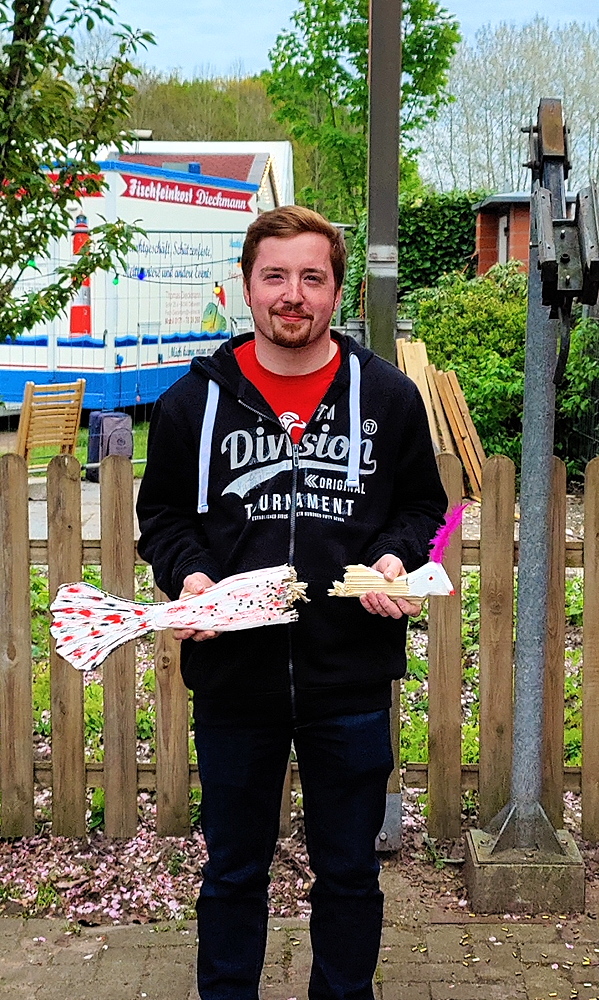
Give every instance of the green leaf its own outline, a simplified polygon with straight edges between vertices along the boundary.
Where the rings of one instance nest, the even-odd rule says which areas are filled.
[[[123,259],[137,230],[120,222],[96,227],[90,240],[89,251],[68,267],[59,267],[46,285],[32,293],[18,280],[29,261],[48,257],[54,241],[70,234],[74,208],[91,189],[100,190],[103,183],[90,179],[98,172],[97,151],[108,143],[122,148],[131,94],[132,58],[139,46],[151,43],[151,35],[128,28],[113,35],[123,38],[118,54],[101,65],[82,66],[77,59],[72,35],[81,23],[90,32],[100,20],[111,24],[112,6],[107,0],[71,0],[58,18],[40,0],[21,0],[17,5],[0,0],[0,17],[8,40],[0,49],[0,173],[4,180],[0,202],[0,340],[17,335],[37,323],[51,320],[66,308],[83,279],[98,268],[108,270]],[[50,178],[47,166],[51,165],[55,178]]]

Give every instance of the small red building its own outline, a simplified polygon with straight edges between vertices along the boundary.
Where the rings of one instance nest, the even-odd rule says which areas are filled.
[[[530,214],[530,194],[526,192],[509,192],[489,196],[472,208],[476,213],[476,239],[477,275],[485,274],[495,263],[505,263],[512,259],[520,260],[526,269],[528,265]],[[573,214],[575,199],[575,194],[567,194],[568,216]]]

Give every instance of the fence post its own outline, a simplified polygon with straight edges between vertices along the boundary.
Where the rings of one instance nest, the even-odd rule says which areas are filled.
[[[82,837],[85,833],[86,789],[84,750],[83,680],[81,673],[56,654],[54,640],[51,639],[50,654],[52,747],[52,831],[55,836]],[[47,482],[48,554],[48,574],[50,599],[53,600],[60,585],[80,580],[82,560],[81,519],[81,471],[79,463],[73,456],[59,455],[53,458],[48,467]]]
[[[157,835],[162,836],[187,836],[189,832],[189,696],[180,674],[180,644],[173,638],[170,630],[155,632],[154,658],[156,682],[156,813]],[[155,588],[155,601],[169,600],[159,589]]]
[[[550,526],[550,537],[547,622],[544,691],[544,734],[541,803],[552,825],[558,830],[563,826],[564,740],[564,662],[565,640],[565,562],[566,558],[565,541],[566,519],[566,470],[564,462],[554,456],[549,516]]]
[[[451,542],[444,563],[456,592],[453,598],[429,598],[429,754],[428,777],[429,812],[428,833],[434,837],[459,837],[461,828],[461,531],[457,530]],[[462,500],[463,493],[463,475],[461,461],[451,454],[440,454],[438,458],[439,469],[451,508]]]
[[[13,453],[0,457],[0,757],[1,837],[33,836],[34,832],[34,807],[31,640],[28,507],[28,476],[26,461]]]
[[[104,757],[105,831],[108,837],[121,838],[135,837],[137,829],[137,780],[135,643],[131,642],[115,650],[106,660],[103,667],[104,689]],[[103,459],[100,470],[101,504],[101,544],[102,586],[109,592],[128,599],[134,599],[134,576],[135,556],[133,502],[133,468],[127,457],[114,455]]]
[[[587,466],[585,476],[584,505],[584,555],[583,666],[582,715],[582,834],[584,839],[599,842],[599,457],[592,460]]]
[[[493,456],[483,464],[480,540],[480,640],[479,663],[480,706],[479,825],[483,828],[509,799],[510,790],[512,743],[514,579],[514,538],[515,464],[505,456]]]

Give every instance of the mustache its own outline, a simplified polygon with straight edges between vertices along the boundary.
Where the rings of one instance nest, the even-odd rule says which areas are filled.
[[[271,315],[277,315],[282,317],[287,316],[291,316],[300,318],[304,318],[312,320],[314,318],[313,315],[302,310],[293,309],[289,309],[281,310],[271,310]]]

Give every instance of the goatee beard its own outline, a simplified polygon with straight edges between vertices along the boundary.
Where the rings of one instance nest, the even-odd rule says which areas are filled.
[[[287,334],[283,331],[279,331],[273,330],[272,343],[278,346],[294,349],[295,348],[301,348],[307,345],[310,341],[310,330],[307,331],[299,336],[295,336],[291,333]]]
[[[278,317],[281,326],[271,323],[272,341],[276,346],[294,349],[302,348],[309,343],[312,331],[311,321],[306,328],[299,333],[295,324],[285,324],[285,321]],[[311,319],[311,317],[306,317],[306,319]]]

